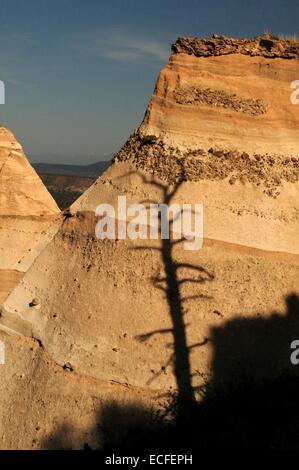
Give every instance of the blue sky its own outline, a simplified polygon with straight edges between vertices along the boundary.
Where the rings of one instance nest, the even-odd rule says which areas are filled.
[[[6,88],[6,105],[0,105],[0,123],[12,130],[23,145],[31,161],[44,160],[67,163],[90,163],[116,151],[142,119],[160,69],[168,58],[171,44],[180,36],[209,36],[216,33],[239,37],[252,37],[267,29],[276,34],[299,34],[299,0],[188,0],[132,1],[110,0],[0,0],[0,80],[4,81]]]

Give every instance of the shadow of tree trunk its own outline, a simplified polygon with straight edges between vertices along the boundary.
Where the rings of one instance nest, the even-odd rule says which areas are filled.
[[[192,383],[192,374],[190,358],[191,349],[199,346],[202,344],[196,344],[189,347],[187,337],[187,325],[185,322],[185,313],[183,303],[190,299],[187,297],[183,298],[181,292],[181,286],[190,282],[200,284],[214,280],[214,275],[202,266],[189,263],[179,263],[175,260],[174,251],[175,246],[185,241],[184,235],[179,239],[175,239],[171,238],[171,230],[169,238],[163,238],[161,235],[161,247],[157,248],[160,252],[165,274],[165,278],[161,279],[157,276],[152,279],[153,285],[161,290],[163,290],[168,304],[172,326],[171,330],[164,331],[159,330],[141,335],[138,338],[147,338],[155,334],[171,332],[173,337],[173,354],[172,354],[174,375],[176,380],[177,388],[177,397],[175,405],[175,414],[178,423],[188,418],[196,402],[194,390]],[[153,185],[161,191],[162,197],[160,202],[155,201],[155,204],[165,204],[169,208],[176,194],[185,180],[184,170],[182,167],[180,180],[172,187],[155,180],[149,180],[142,174],[138,173],[145,184]],[[197,272],[197,279],[186,277],[182,279],[179,273],[181,268],[188,269],[189,272]],[[173,228],[174,218],[169,221],[169,227]],[[141,249],[150,249],[153,247],[142,247]],[[202,295],[196,295],[195,298],[202,298]],[[161,234],[161,218],[160,220],[160,236]],[[160,285],[163,281],[164,286]]]
[[[191,378],[190,351],[188,347],[186,331],[186,327],[184,319],[184,313],[181,298],[176,264],[173,259],[173,243],[169,240],[162,240],[161,254],[166,275],[166,282],[167,286],[165,290],[172,323],[174,363],[174,372],[176,379],[178,391],[179,403],[184,404],[192,405],[195,401]]]

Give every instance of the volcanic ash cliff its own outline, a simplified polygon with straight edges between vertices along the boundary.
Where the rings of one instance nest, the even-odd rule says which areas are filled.
[[[8,341],[4,332],[8,330],[16,336],[9,336],[9,348],[14,357],[1,379],[1,410],[5,448],[43,447],[45,436],[58,435],[63,446],[81,447],[82,442],[103,447],[105,440],[104,432],[96,439],[94,422],[102,431],[109,415],[109,400],[125,419],[132,402],[156,409],[164,408],[170,393],[187,390],[200,402],[211,383],[223,386],[240,381],[244,377],[252,383],[276,379],[283,373],[295,373],[289,357],[289,346],[298,327],[298,315],[294,315],[298,288],[299,263],[298,256],[299,207],[298,203],[299,109],[290,102],[290,83],[298,78],[298,43],[265,36],[251,40],[240,40],[215,36],[209,39],[181,38],[174,44],[169,61],[160,73],[143,121],[116,156],[111,166],[71,207],[53,240],[43,249],[22,280],[4,303],[0,320],[2,340]],[[157,240],[97,239],[95,209],[101,203],[110,203],[117,211],[119,195],[127,196],[127,204],[157,202],[185,204],[202,203],[204,208],[204,248],[194,251],[184,250],[183,244]],[[36,437],[37,418],[43,432]],[[14,417],[21,408],[24,420]],[[15,432],[26,424],[26,432]]]

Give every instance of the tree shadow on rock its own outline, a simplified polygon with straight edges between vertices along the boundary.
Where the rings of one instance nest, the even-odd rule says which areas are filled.
[[[165,277],[155,276],[151,279],[154,287],[164,292],[172,325],[170,329],[145,332],[139,335],[136,339],[145,341],[153,335],[171,333],[173,338],[172,351],[168,363],[163,366],[162,371],[171,363],[177,386],[177,393],[172,408],[177,422],[185,421],[188,416],[193,413],[193,408],[196,404],[195,389],[192,384],[192,373],[190,359],[191,351],[195,348],[200,347],[203,343],[189,345],[187,335],[187,312],[186,303],[190,301],[203,300],[206,296],[199,291],[193,296],[183,296],[182,291],[183,286],[194,285],[200,286],[214,280],[214,274],[208,271],[204,266],[186,261],[176,261],[175,250],[177,246],[186,242],[186,236],[183,225],[183,209],[169,217],[174,200],[186,178],[184,166],[178,161],[181,167],[178,181],[171,185],[158,181],[154,178],[150,178],[139,172],[134,172],[141,178],[144,185],[154,186],[160,193],[159,201],[141,201],[149,204],[153,204],[159,207],[165,206],[168,210],[167,216],[161,212],[159,222],[160,247],[149,246],[136,248],[141,250],[154,249],[159,250]],[[168,237],[162,236],[162,227],[165,222],[169,225]],[[176,234],[174,228],[179,218],[180,228],[184,230],[181,236]],[[194,234],[200,238],[203,234]],[[192,209],[188,216],[192,217]]]
[[[295,294],[290,294],[286,299],[286,314],[276,312],[265,318],[258,317],[246,318],[237,317],[210,331],[213,346],[212,379],[206,387],[203,400],[189,408],[183,420],[177,420],[177,413],[182,411],[181,404],[178,400],[178,395],[174,394],[170,403],[158,412],[153,408],[144,405],[141,401],[137,403],[128,403],[114,401],[103,403],[96,413],[96,427],[90,430],[90,435],[98,435],[99,448],[108,451],[124,452],[129,449],[152,450],[156,449],[163,450],[171,449],[206,450],[299,449],[299,376],[297,366],[291,364],[290,357],[292,351],[289,346],[297,336],[299,324],[299,297]],[[53,434],[44,441],[42,447],[48,449],[67,449],[73,447],[71,443],[73,430],[63,427],[55,430]],[[85,436],[76,439],[82,449],[95,448]]]
[[[191,350],[203,343],[189,345],[187,337],[187,327],[185,303],[187,299],[183,298],[181,288],[188,283],[202,284],[213,281],[214,277],[204,266],[175,261],[174,248],[185,240],[162,239],[159,249],[164,269],[164,278],[157,276],[152,279],[153,285],[164,292],[171,321],[171,329],[140,332],[138,339],[143,342],[153,335],[171,332],[173,339],[172,353],[170,358],[178,390],[162,414],[147,408],[141,403],[133,404],[113,402],[104,403],[97,413],[97,428],[91,432],[99,432],[100,447],[107,450],[186,448],[199,450],[212,449],[238,450],[253,449],[299,449],[299,377],[296,366],[290,363],[290,345],[299,332],[299,297],[290,293],[286,299],[286,313],[274,312],[268,315],[237,316],[210,331],[209,340],[213,349],[213,357],[211,367],[211,380],[202,389],[203,398],[200,402],[196,402],[190,360]],[[179,182],[171,187],[141,176],[145,184],[155,185],[162,193],[163,204],[170,204],[184,180],[183,176]],[[198,292],[194,301],[202,301],[202,293]],[[58,445],[60,432],[51,439]],[[193,275],[181,274],[187,270]],[[138,249],[154,249],[142,246]]]

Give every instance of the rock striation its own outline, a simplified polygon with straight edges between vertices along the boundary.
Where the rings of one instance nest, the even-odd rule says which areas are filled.
[[[263,155],[255,153],[251,155],[237,150],[223,150],[211,147],[208,151],[201,148],[190,149],[185,151],[170,146],[152,136],[152,142],[137,133],[131,136],[114,158],[114,162],[132,161],[137,169],[143,170],[170,184],[174,184],[182,181],[221,180],[228,178],[231,185],[236,182],[251,183],[262,188],[264,193],[275,198],[280,194],[283,183],[297,183],[299,173],[299,157],[282,155],[268,154]]]

